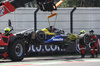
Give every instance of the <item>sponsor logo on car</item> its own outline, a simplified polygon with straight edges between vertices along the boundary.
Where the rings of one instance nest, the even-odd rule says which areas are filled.
[[[63,41],[63,39],[61,38],[56,39],[58,38],[52,40],[55,41]]]

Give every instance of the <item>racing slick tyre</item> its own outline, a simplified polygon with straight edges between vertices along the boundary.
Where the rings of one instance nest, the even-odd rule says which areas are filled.
[[[79,36],[79,42],[81,45],[85,45],[89,44],[90,40],[90,36],[87,34],[82,34],[80,35]]]
[[[36,38],[39,42],[43,42],[45,40],[46,36],[44,32],[42,31],[37,31],[36,34]]]
[[[19,39],[15,40],[12,44],[9,45],[8,50],[8,54],[9,58],[13,61],[19,61],[23,60],[25,52],[25,46],[23,42]]]

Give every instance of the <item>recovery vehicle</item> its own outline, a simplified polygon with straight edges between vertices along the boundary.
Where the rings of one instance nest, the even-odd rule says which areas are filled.
[[[16,36],[11,33],[11,32],[13,29],[12,25],[11,27],[11,22],[9,19],[9,28],[11,28],[11,29],[8,36],[4,35],[6,34],[1,33],[0,36],[0,54],[2,54],[5,59],[8,55],[9,57],[12,61],[20,61],[24,58],[25,50],[25,45],[23,41],[22,40],[23,38],[19,36],[16,35]]]

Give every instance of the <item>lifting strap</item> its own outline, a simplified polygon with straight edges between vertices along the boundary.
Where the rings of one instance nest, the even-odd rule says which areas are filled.
[[[50,18],[54,16],[56,16],[55,18],[54,27],[55,27],[57,16],[57,13],[52,14],[54,13],[52,13],[54,10],[52,10],[51,13],[51,15],[50,15],[46,18],[48,18],[49,27],[50,25],[49,17]],[[56,8],[63,3],[64,0],[60,0],[56,5]]]
[[[53,26],[55,27],[57,17],[57,13],[52,14],[52,13],[51,11],[51,15],[50,15],[47,17],[49,25],[50,27],[50,23],[49,18],[54,17],[52,16],[56,16],[55,19],[54,25]]]

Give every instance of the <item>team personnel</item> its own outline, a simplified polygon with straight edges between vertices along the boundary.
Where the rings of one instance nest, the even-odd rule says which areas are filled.
[[[91,51],[90,49],[91,53],[91,56],[89,57],[94,58],[94,50],[97,58],[98,56],[98,47],[99,43],[98,39],[96,35],[94,35],[94,31],[92,29],[90,32],[89,30],[90,36],[90,47]]]
[[[79,45],[81,54],[81,58],[84,58],[85,56],[85,44],[83,44],[79,39]],[[81,33],[79,34],[85,34],[86,33],[85,30],[83,30],[79,32]]]
[[[12,30],[8,27],[4,29],[4,33],[1,33],[5,36],[11,36],[9,37],[13,36],[13,34],[9,32]],[[4,59],[6,59],[8,55],[6,51],[4,54],[3,52]]]
[[[13,34],[9,32],[12,30],[8,27],[4,29],[4,31],[3,35],[7,36],[11,36],[9,37],[13,36]]]

